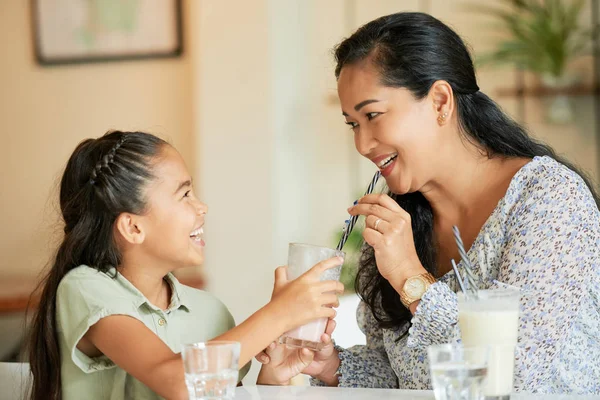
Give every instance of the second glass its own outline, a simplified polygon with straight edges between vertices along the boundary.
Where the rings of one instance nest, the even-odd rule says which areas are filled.
[[[458,343],[428,346],[428,355],[433,389],[436,400],[483,400],[483,386],[487,375],[489,347],[464,347]]]
[[[486,400],[508,400],[513,389],[513,379],[516,347],[518,338],[519,302],[521,294],[518,290],[500,289],[502,290],[479,290],[477,298],[466,298],[463,293],[458,293],[459,317],[459,324],[461,332],[462,341],[465,346],[489,346],[490,350],[488,377],[484,390]]]
[[[337,256],[344,258],[345,254],[344,252],[324,247],[298,243],[290,243],[289,248],[288,256],[287,277],[289,281],[297,278],[309,270],[315,265],[320,262]],[[290,347],[307,348],[316,351],[320,351],[323,346],[320,339],[325,331],[328,318],[321,318],[287,332],[280,339],[280,343],[285,344]],[[338,266],[327,270],[320,277],[321,281],[332,280],[339,280],[341,272],[342,264]]]
[[[182,352],[185,374],[185,378],[190,400],[215,400],[230,399],[234,397],[239,374],[238,367],[241,346],[239,342],[225,341],[210,341],[183,345]]]

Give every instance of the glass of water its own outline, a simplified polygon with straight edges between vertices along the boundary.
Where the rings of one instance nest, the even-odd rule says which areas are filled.
[[[185,378],[190,400],[210,400],[233,399],[239,375],[238,366],[241,346],[239,342],[227,341],[210,341],[183,345],[182,352],[185,374]]]
[[[489,354],[489,348],[485,346],[477,347],[465,347],[459,344],[444,344],[428,346],[428,354],[432,384],[436,400],[483,400],[483,385],[487,374]]]

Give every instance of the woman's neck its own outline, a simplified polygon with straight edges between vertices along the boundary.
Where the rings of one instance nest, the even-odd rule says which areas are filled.
[[[531,160],[523,158],[500,158],[470,157],[458,157],[452,168],[446,169],[434,180],[423,187],[422,193],[432,206],[435,218],[459,226],[466,224],[475,216],[480,214],[490,202],[494,205],[504,196],[512,178],[520,168]]]

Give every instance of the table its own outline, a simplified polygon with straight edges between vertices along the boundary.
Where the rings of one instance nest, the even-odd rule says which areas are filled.
[[[236,393],[235,400],[284,400],[299,399],[322,400],[367,400],[371,399],[382,400],[433,400],[435,399],[432,391],[411,391],[407,390],[350,388],[338,388],[295,386],[282,387],[278,386],[246,386],[236,388]],[[599,400],[600,396],[555,395],[516,394],[511,396],[511,400]]]
[[[33,296],[31,304],[29,304],[31,295],[37,284],[36,280],[33,278],[17,277],[0,277],[0,314],[3,314],[17,312],[24,312],[27,308],[28,305],[35,307],[39,300],[39,295]]]
[[[39,301],[39,295],[37,294],[30,298],[32,292],[35,288],[37,284],[37,279],[32,277],[24,277],[2,276],[0,279],[0,360],[13,360],[18,357],[20,351],[20,347],[25,334],[24,327],[26,307],[31,307],[30,311],[36,307]],[[29,316],[34,315],[31,311]]]

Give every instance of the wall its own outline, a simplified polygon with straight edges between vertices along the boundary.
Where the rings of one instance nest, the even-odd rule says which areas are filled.
[[[48,238],[56,228],[55,200],[57,195],[56,185],[68,157],[78,142],[87,137],[96,137],[111,129],[147,130],[159,134],[168,139],[179,148],[188,162],[193,162],[191,143],[192,123],[191,113],[190,58],[187,51],[182,58],[133,62],[123,62],[47,67],[38,66],[34,60],[29,1],[17,0],[2,0],[0,4],[0,47],[2,51],[0,66],[0,115],[3,150],[0,165],[2,188],[0,192],[0,275],[29,276],[37,274],[47,261],[54,245]]]

